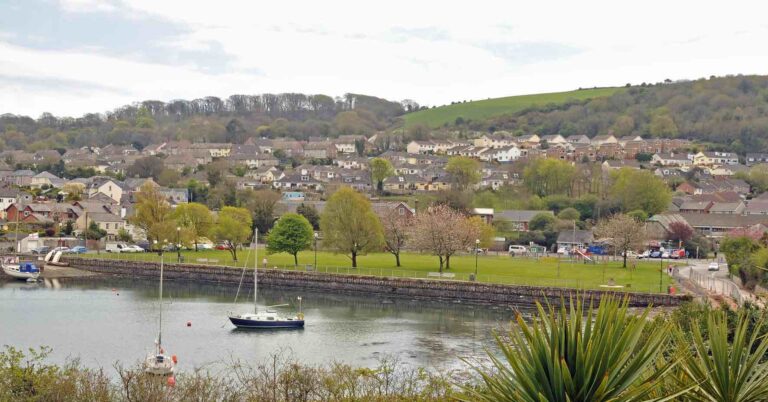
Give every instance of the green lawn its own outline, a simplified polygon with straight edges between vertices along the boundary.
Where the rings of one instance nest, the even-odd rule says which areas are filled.
[[[582,100],[608,96],[625,89],[614,87],[561,92],[504,97],[443,106],[432,109],[428,109],[405,115],[404,118],[406,125],[422,123],[434,127],[441,126],[446,123],[453,123],[457,117],[476,120],[509,113],[515,113],[527,108],[537,105],[541,106],[551,103],[563,103],[569,100]]]
[[[616,285],[630,286],[625,289],[640,292],[658,292],[660,276],[663,291],[671,282],[665,272],[660,275],[660,262],[638,262],[635,270],[622,269],[620,261],[595,264],[586,264],[553,258],[545,259],[512,258],[506,255],[479,255],[478,260],[478,281],[485,282],[545,286],[557,286],[577,288],[598,288],[612,279]],[[358,269],[352,269],[350,259],[343,255],[321,251],[317,253],[317,272],[404,277],[427,277],[428,272],[438,272],[438,258],[430,255],[411,253],[406,253],[401,256],[402,267],[396,268],[393,255],[384,253],[375,253],[358,257]],[[182,251],[185,261],[195,263],[202,258],[209,261],[200,263],[244,266],[252,267],[254,263],[253,255],[247,250],[238,252],[239,262],[234,264],[228,251]],[[299,267],[293,267],[293,256],[284,253],[267,255],[260,248],[258,265],[262,266],[262,259],[266,256],[270,268],[277,267],[281,269],[306,269],[306,265],[314,265],[314,252],[306,251],[299,254]],[[450,272],[455,274],[457,280],[468,280],[470,274],[475,272],[475,258],[471,255],[452,256]],[[98,255],[91,254],[86,257],[152,260],[159,260],[155,253],[128,254],[112,254],[102,253]],[[165,254],[166,261],[176,261],[176,252]]]

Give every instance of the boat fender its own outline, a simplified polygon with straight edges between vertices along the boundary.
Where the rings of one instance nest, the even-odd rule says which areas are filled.
[[[297,317],[299,320],[303,320],[304,319],[304,315],[303,313],[299,313],[298,312]]]
[[[172,358],[171,358],[174,364],[177,364],[178,362],[177,357],[176,355],[172,355]]]
[[[171,376],[167,378],[167,384],[169,387],[173,387],[177,384],[176,383],[175,377]]]

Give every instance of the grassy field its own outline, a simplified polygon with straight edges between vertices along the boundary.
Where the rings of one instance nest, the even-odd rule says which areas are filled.
[[[551,103],[563,103],[571,99],[580,100],[609,96],[624,89],[615,87],[606,88],[588,89],[564,92],[526,95],[497,98],[443,106],[432,109],[428,109],[405,115],[404,117],[406,125],[422,123],[434,127],[441,126],[446,123],[453,123],[457,117],[475,120],[510,113],[514,113],[535,105],[545,105]]]
[[[534,259],[513,257],[506,255],[479,255],[478,260],[478,280],[482,282],[545,286],[556,286],[576,288],[597,288],[612,281],[617,285],[625,286],[625,290],[644,292],[658,292],[661,277],[663,292],[671,282],[666,272],[660,275],[660,262],[638,262],[634,270],[621,268],[620,262],[609,262],[597,264],[586,264],[553,258]],[[343,255],[321,251],[317,253],[317,271],[332,273],[425,278],[429,272],[438,272],[438,258],[430,255],[406,253],[401,256],[402,267],[396,268],[393,255],[384,253],[375,253],[358,257],[359,268],[352,270],[350,259]],[[233,263],[228,251],[183,251],[182,255],[186,262],[223,265],[232,265],[254,267],[254,257],[247,249],[238,253],[238,264]],[[260,268],[266,256],[268,268],[293,269],[306,269],[306,265],[314,265],[314,254],[311,250],[299,253],[299,266],[294,268],[292,256],[284,253],[267,255],[260,248],[258,257]],[[451,258],[451,271],[457,280],[468,280],[470,274],[475,273],[475,259],[473,255],[458,255]],[[86,257],[115,258],[134,260],[159,260],[155,253],[128,254],[113,254],[101,253],[100,255],[90,254]],[[164,259],[169,262],[176,262],[176,253],[167,252]]]

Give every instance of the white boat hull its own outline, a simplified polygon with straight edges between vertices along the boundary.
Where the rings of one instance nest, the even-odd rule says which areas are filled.
[[[41,274],[38,272],[21,272],[18,265],[3,265],[2,268],[5,274],[18,279],[30,280],[28,279],[37,280]]]
[[[149,354],[146,359],[144,365],[145,372],[153,375],[168,376],[173,374],[175,367],[175,365],[171,357],[163,354]]]

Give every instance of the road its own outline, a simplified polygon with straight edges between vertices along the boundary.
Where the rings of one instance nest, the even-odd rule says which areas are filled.
[[[709,265],[713,260],[689,260],[690,265],[679,267],[679,277],[689,279],[700,288],[709,293],[727,296],[732,298],[738,302],[750,301],[754,302],[756,300],[754,294],[749,291],[738,286],[730,277],[728,272],[727,265],[723,262],[719,262],[719,271],[709,271]]]

